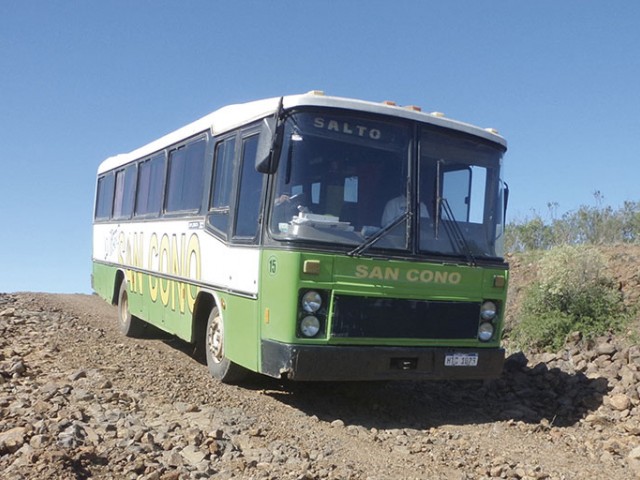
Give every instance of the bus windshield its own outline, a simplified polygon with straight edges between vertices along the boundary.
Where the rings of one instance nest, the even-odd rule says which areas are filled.
[[[489,257],[500,257],[497,240],[501,235],[499,166],[502,153],[500,147],[464,134],[427,126],[416,136],[414,125],[405,121],[326,110],[298,112],[287,117],[271,202],[270,233],[277,240],[318,242],[333,245],[352,246],[358,251],[395,251],[402,254]]]

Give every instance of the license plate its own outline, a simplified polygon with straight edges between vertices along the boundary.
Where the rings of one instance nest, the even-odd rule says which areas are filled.
[[[453,354],[446,354],[445,359],[444,365],[448,367],[474,367],[478,365],[478,353],[455,353]]]

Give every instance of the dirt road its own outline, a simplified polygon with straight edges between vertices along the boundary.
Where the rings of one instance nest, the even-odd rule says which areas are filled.
[[[489,382],[429,383],[398,382],[290,384],[258,376],[240,387],[224,385],[209,377],[206,368],[191,357],[188,345],[160,334],[137,340],[122,337],[116,327],[116,310],[94,295],[0,294],[0,479],[58,478],[179,479],[199,478],[312,479],[472,479],[495,478],[530,479],[632,479],[640,469],[640,412],[637,388],[640,364],[640,351],[604,338],[592,345],[568,344],[564,354],[527,358],[520,352],[510,357],[502,379]]]

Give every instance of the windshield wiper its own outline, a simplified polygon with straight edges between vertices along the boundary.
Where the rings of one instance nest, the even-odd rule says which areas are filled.
[[[409,211],[407,211],[392,222],[380,230],[379,230],[354,249],[347,253],[348,256],[359,256],[367,249],[383,237],[390,231],[405,220],[411,217],[412,213]]]
[[[442,206],[442,209],[448,221],[443,223],[444,228],[449,238],[458,250],[463,252],[471,265],[476,266],[476,260],[462,230],[461,229],[446,198],[440,197],[437,202]]]

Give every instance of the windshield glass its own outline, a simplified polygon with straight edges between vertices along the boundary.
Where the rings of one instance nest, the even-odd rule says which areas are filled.
[[[409,128],[406,124],[389,122],[330,111],[295,113],[286,119],[271,212],[270,231],[275,238],[296,240],[300,239],[345,245],[359,245],[406,212],[407,208],[407,180],[409,160]],[[406,220],[400,222],[375,242],[374,248],[397,249],[408,249]]]
[[[502,257],[503,205],[500,171],[503,147],[467,134],[430,126],[420,128],[416,142],[412,141],[414,130],[410,122],[329,110],[315,110],[290,114],[285,121],[282,144],[271,200],[269,226],[272,237],[279,240],[321,242],[328,245],[353,246],[349,251],[354,255],[372,251],[402,251],[402,255],[430,255],[456,257],[472,262],[479,258]]]
[[[500,179],[500,166],[503,152],[497,147],[469,136],[424,128],[420,136],[419,178],[418,184],[420,201],[429,210],[429,219],[420,219],[419,232],[419,249],[424,252],[452,255],[463,255],[471,260],[477,257],[501,257],[503,237],[503,191]]]

